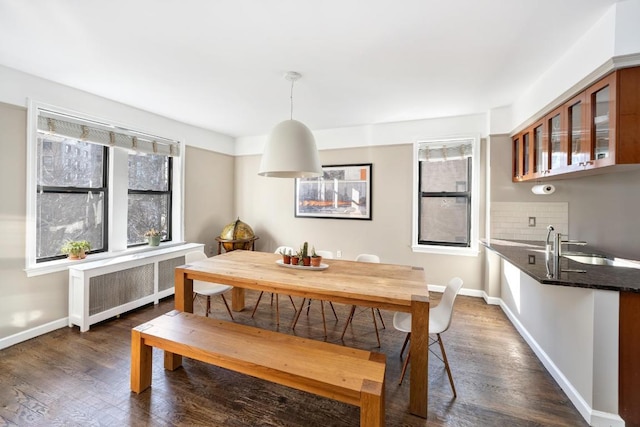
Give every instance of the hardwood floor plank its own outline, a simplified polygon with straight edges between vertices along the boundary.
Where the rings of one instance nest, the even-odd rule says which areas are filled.
[[[189,359],[184,360],[184,367],[173,372],[164,372],[162,352],[154,348],[152,388],[138,395],[130,392],[130,329],[173,309],[173,301],[171,297],[156,306],[150,305],[94,326],[87,333],[80,333],[78,328],[64,328],[0,351],[0,426],[218,426],[233,427],[260,426],[359,426],[359,411],[357,407],[277,385]],[[386,419],[388,426],[585,426],[585,422],[499,308],[487,305],[481,299],[458,296],[452,326],[443,336],[459,397],[454,400],[442,363],[432,356],[429,366],[429,417],[425,420],[408,414],[409,390],[408,380],[397,386],[402,364],[399,354],[405,335],[392,328],[393,312],[381,311],[387,327],[379,330],[382,345],[379,350],[370,315],[357,316],[345,335],[344,344],[361,349],[384,352],[387,356]],[[264,301],[252,319],[251,311],[258,293],[248,291],[246,311],[233,314],[238,322],[259,327],[321,340],[325,334],[320,313],[312,307],[309,317],[303,313],[294,332],[289,326],[294,314],[293,308],[283,300],[280,305],[280,327],[276,328],[275,308]],[[340,337],[350,306],[334,304],[340,321],[327,315],[328,342],[342,344]],[[213,316],[227,319],[228,315],[222,304],[213,304]],[[433,304],[437,303],[440,294],[432,293]],[[203,314],[203,307],[196,305],[196,313]]]

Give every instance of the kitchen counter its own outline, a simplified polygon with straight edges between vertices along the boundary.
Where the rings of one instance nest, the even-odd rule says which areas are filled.
[[[492,239],[488,241],[482,241],[483,245],[503,258],[540,283],[554,285],[618,291],[640,292],[640,269],[615,266],[585,264],[562,257],[555,264],[553,255],[550,260],[546,259],[545,242],[527,241],[519,241]],[[568,245],[565,253],[574,252],[609,255],[589,246],[580,246]]]

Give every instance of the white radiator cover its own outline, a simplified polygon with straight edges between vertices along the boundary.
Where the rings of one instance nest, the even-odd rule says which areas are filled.
[[[156,305],[160,299],[174,294],[174,271],[175,267],[185,264],[185,254],[192,251],[204,251],[204,245],[195,243],[165,248],[114,258],[80,264],[69,268],[69,328],[77,324],[82,332],[88,331],[91,325],[152,302]]]

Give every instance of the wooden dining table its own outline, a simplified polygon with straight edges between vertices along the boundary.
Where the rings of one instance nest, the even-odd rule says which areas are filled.
[[[237,250],[175,268],[175,309],[193,313],[193,280],[213,282],[233,286],[232,297],[232,307],[237,312],[244,308],[244,294],[246,289],[269,292],[340,303],[378,308],[395,311],[410,312],[412,316],[410,387],[409,412],[427,418],[428,391],[429,296],[424,268],[405,265],[368,263],[340,260],[323,260],[326,269],[308,269],[285,267],[278,262],[283,257],[272,253]]]

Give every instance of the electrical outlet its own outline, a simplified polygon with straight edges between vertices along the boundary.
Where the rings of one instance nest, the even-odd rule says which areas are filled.
[[[336,252],[336,256],[337,258],[341,258],[342,256],[342,252],[341,250],[337,250]]]
[[[528,217],[528,223],[529,227],[535,227],[536,225],[536,217]]]

